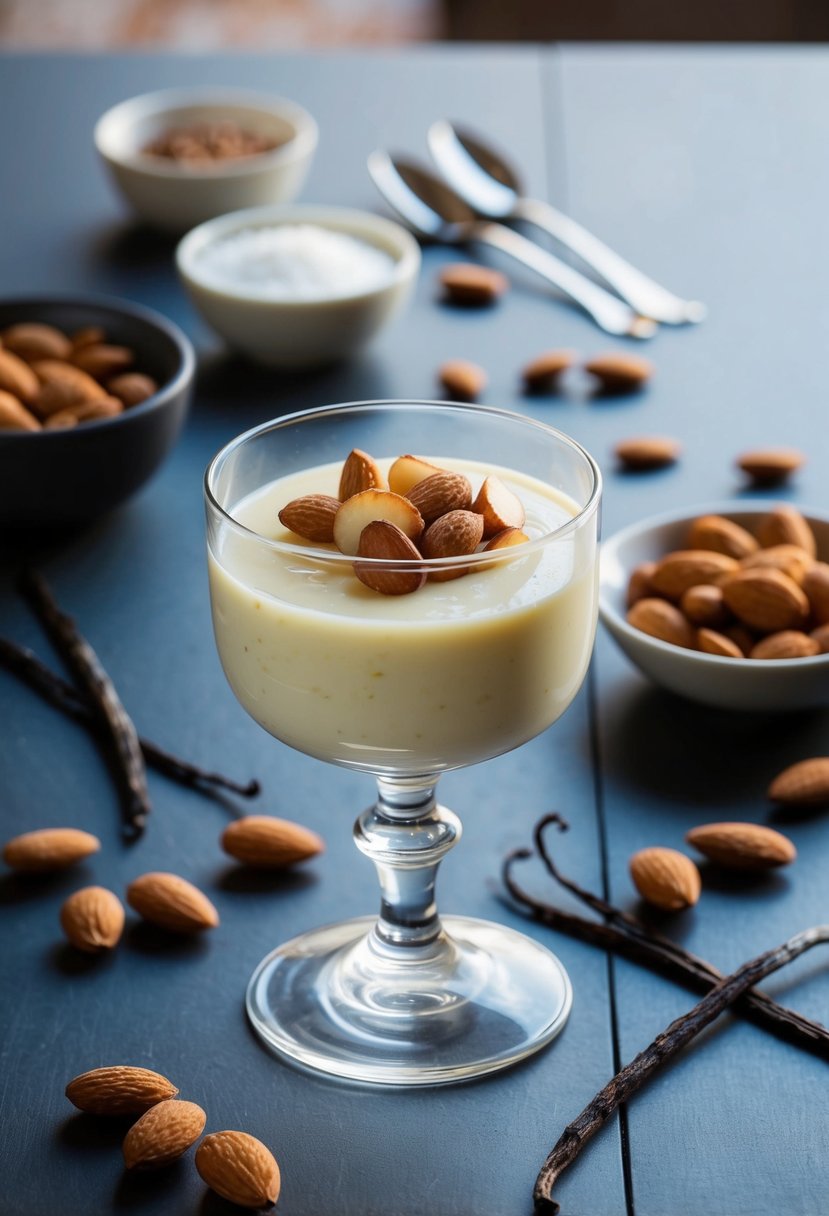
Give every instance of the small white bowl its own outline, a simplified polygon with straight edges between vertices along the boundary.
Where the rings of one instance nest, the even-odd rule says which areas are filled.
[[[302,107],[291,101],[245,90],[202,89],[166,89],[127,100],[108,110],[97,122],[94,132],[95,145],[121,193],[144,220],[178,234],[210,218],[243,208],[294,200],[304,183],[318,141],[317,123]],[[280,141],[273,150],[238,159],[229,159],[202,167],[189,166],[143,152],[146,145],[171,127],[204,122],[215,123],[229,118],[245,129]]]
[[[351,354],[368,342],[404,305],[413,290],[420,267],[420,249],[414,237],[397,223],[369,212],[334,207],[301,204],[253,209],[221,217],[193,229],[177,246],[176,257],[179,274],[201,315],[230,346],[262,364],[285,369],[307,368],[331,362]],[[390,255],[393,264],[388,278],[369,290],[310,299],[270,299],[241,282],[237,288],[216,286],[200,264],[201,253],[211,244],[245,229],[287,225],[313,225],[352,236]]]
[[[799,710],[829,706],[829,654],[786,660],[732,659],[677,647],[652,637],[629,625],[625,619],[627,586],[631,572],[639,563],[657,559],[671,550],[686,547],[687,530],[694,519],[705,514],[725,515],[753,532],[762,515],[780,502],[753,502],[751,508],[736,507],[733,502],[701,506],[647,519],[627,528],[602,543],[600,573],[600,618],[627,657],[655,682],[687,698],[720,708],[766,712]],[[803,511],[816,535],[819,559],[829,561],[829,516]]]

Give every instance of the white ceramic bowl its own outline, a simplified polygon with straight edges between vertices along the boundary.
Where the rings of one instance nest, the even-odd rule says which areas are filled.
[[[259,362],[278,368],[295,369],[324,364],[354,353],[374,336],[403,306],[413,290],[420,267],[420,249],[414,237],[400,225],[372,213],[341,208],[301,205],[258,208],[221,217],[197,227],[179,242],[176,257],[179,273],[199,312],[231,347]],[[200,266],[201,253],[212,243],[244,229],[288,225],[316,225],[355,237],[389,254],[393,263],[389,277],[373,289],[316,299],[267,299],[242,283],[236,288],[214,286],[208,271]]]
[[[797,710],[829,706],[829,654],[786,660],[733,659],[680,648],[654,638],[629,625],[625,620],[627,584],[632,570],[643,561],[654,560],[672,550],[685,547],[685,538],[692,519],[704,514],[721,514],[752,530],[763,514],[779,503],[753,502],[750,509],[728,504],[710,504],[644,520],[625,529],[601,544],[600,618],[628,658],[658,684],[685,697],[719,708],[768,712]],[[803,511],[815,532],[820,559],[829,561],[829,516]]]
[[[316,122],[302,107],[291,101],[245,90],[205,89],[166,89],[127,100],[107,111],[95,125],[94,142],[120,192],[144,220],[178,234],[208,219],[239,209],[294,200],[302,187],[316,149],[318,134]],[[142,152],[143,147],[170,127],[232,119],[245,129],[280,140],[279,146],[268,152],[196,168]]]

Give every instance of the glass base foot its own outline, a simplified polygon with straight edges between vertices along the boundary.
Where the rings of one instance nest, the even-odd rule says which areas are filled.
[[[317,929],[290,940],[265,958],[252,976],[247,993],[247,1012],[256,1031],[272,1050],[310,1068],[353,1081],[402,1086],[437,1085],[476,1077],[507,1067],[549,1043],[564,1027],[572,1004],[572,988],[562,964],[552,953],[521,933],[497,924],[465,917],[443,917],[443,930],[434,941],[416,946],[389,945],[378,935],[374,918],[366,917]]]

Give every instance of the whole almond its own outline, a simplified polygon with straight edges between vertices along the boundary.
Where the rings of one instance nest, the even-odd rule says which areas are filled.
[[[158,392],[158,384],[151,376],[136,372],[127,372],[110,378],[106,383],[107,392],[116,397],[128,408],[133,407],[150,398]]]
[[[484,531],[484,520],[482,515],[468,510],[455,510],[447,513],[431,524],[424,534],[421,543],[421,551],[424,557],[429,559],[465,556],[474,552],[483,537]],[[459,577],[468,572],[468,567],[453,565],[445,570],[431,571],[429,575],[430,579],[437,582],[446,581]]]
[[[36,322],[25,322],[10,326],[1,335],[3,348],[29,363],[43,359],[66,359],[72,351],[72,344],[68,337],[56,327]]]
[[[41,425],[37,418],[12,394],[0,388],[0,430],[13,431],[37,431],[41,429]]]
[[[278,1199],[281,1183],[279,1167],[274,1157],[263,1143],[249,1134],[238,1131],[220,1131],[206,1136],[196,1151],[195,1160],[196,1168],[203,1181],[221,1197],[242,1207],[257,1208],[273,1205]]]
[[[521,373],[524,390],[529,394],[548,394],[556,391],[562,374],[575,364],[576,354],[571,350],[549,350],[536,357],[525,365]]]
[[[75,948],[87,953],[94,953],[113,948],[119,941],[123,931],[125,915],[123,905],[114,893],[100,886],[89,886],[76,891],[65,900],[60,910],[60,924],[68,940]]]
[[[819,626],[811,632],[810,636],[818,643],[819,653],[824,654],[829,653],[829,621],[827,623]]]
[[[789,544],[797,546],[804,550],[814,559],[817,551],[816,540],[810,524],[800,512],[788,505],[781,505],[762,517],[757,527],[757,537],[761,547],[766,548],[783,544]]]
[[[130,348],[119,345],[102,343],[98,344],[89,344],[73,350],[70,361],[77,367],[99,381],[107,380],[127,370],[135,361],[134,353]]]
[[[676,550],[666,555],[658,561],[651,577],[651,585],[656,592],[672,600],[679,600],[684,592],[693,586],[710,583],[719,583],[725,577],[740,570],[737,561],[727,555],[709,550]]]
[[[696,645],[701,652],[722,657],[737,658],[744,657],[743,652],[737,644],[726,635],[709,628],[703,627],[698,629],[696,637]]]
[[[472,490],[469,480],[458,472],[440,471],[418,482],[406,495],[420,513],[426,526],[441,516],[452,510],[468,509],[472,501]]]
[[[453,263],[443,267],[438,277],[445,296],[450,302],[471,307],[491,305],[507,291],[509,284],[505,275],[493,269],[472,263]]]
[[[276,817],[260,815],[248,815],[232,822],[225,830],[221,838],[221,846],[225,852],[249,867],[263,869],[280,869],[305,860],[324,851],[324,843],[318,835],[300,824]]]
[[[49,828],[31,831],[9,840],[3,848],[3,859],[11,868],[20,872],[39,873],[62,870],[101,850],[101,842],[97,837],[83,830],[72,828]]]
[[[699,584],[688,588],[681,596],[679,606],[683,613],[693,624],[711,629],[717,629],[725,625],[730,620],[730,614],[725,605],[721,588],[712,584]]]
[[[186,880],[174,874],[165,872],[150,872],[139,877],[129,884],[126,895],[128,904],[146,920],[169,931],[186,934],[213,928],[219,924],[219,918],[215,908],[203,893]]]
[[[366,586],[378,593],[393,596],[411,594],[420,589],[426,581],[426,573],[422,567],[421,554],[413,542],[395,525],[385,520],[376,520],[369,523],[361,533],[358,548],[358,557],[376,559],[371,561],[355,561],[353,567],[356,577]],[[394,564],[378,565],[376,558]]]
[[[615,352],[603,352],[584,364],[586,371],[597,379],[600,391],[606,394],[613,394],[632,391],[643,387],[653,374],[653,364],[647,359],[633,355]]]
[[[359,449],[353,449],[345,460],[340,478],[338,496],[341,502],[356,494],[369,489],[387,489],[387,483],[382,471],[373,457]]]
[[[73,350],[79,350],[83,347],[91,345],[98,345],[106,342],[106,334],[102,327],[95,326],[89,326],[82,328],[70,335],[70,339]]]
[[[782,483],[804,463],[804,455],[796,449],[780,448],[748,450],[737,458],[736,465],[758,485],[770,485]]]
[[[32,365],[32,371],[36,374],[39,384],[32,399],[33,408],[40,417],[45,417],[58,412],[96,399],[106,395],[105,390],[90,376],[72,364],[55,360],[42,360]]]
[[[653,594],[653,589],[650,582],[652,574],[656,567],[656,562],[648,561],[639,564],[632,572],[629,579],[626,596],[626,607],[630,608],[636,602]]]
[[[117,416],[123,412],[124,408],[123,404],[118,398],[109,396],[102,396],[94,400],[79,402],[71,407],[63,409],[49,415],[43,424],[46,430],[62,429],[86,422],[106,420]]]
[[[0,389],[11,394],[25,404],[32,404],[39,391],[39,382],[37,376],[29,365],[12,352],[0,348]]]
[[[797,852],[793,843],[780,832],[757,824],[738,822],[722,822],[698,826],[686,834],[686,841],[710,860],[723,867],[747,870],[760,870],[789,864],[796,858]]]
[[[730,519],[719,515],[707,515],[696,518],[691,525],[687,538],[687,547],[691,549],[700,549],[716,551],[739,560],[755,552],[759,547],[759,543],[749,531]]]
[[[693,649],[695,645],[695,630],[677,607],[661,598],[647,597],[638,601],[628,610],[626,618],[630,625],[659,640],[684,648]]]
[[[823,562],[816,562],[807,570],[802,583],[802,587],[809,601],[811,613],[815,622],[820,625],[829,623],[829,563]]]
[[[783,543],[766,548],[762,548],[742,559],[741,566],[745,569],[754,569],[771,568],[780,570],[801,586],[813,562],[812,557],[798,545]]]
[[[438,370],[438,380],[442,388],[452,400],[469,403],[477,401],[486,387],[487,377],[483,369],[476,364],[466,360],[450,360],[442,364]]]
[[[677,911],[694,905],[698,901],[701,890],[701,878],[698,868],[691,859],[674,849],[661,847],[650,847],[638,851],[630,860],[629,866],[632,880],[638,892],[647,903],[666,911]]]
[[[768,790],[768,795],[771,800],[787,805],[802,806],[823,805],[829,803],[829,757],[815,757],[798,762],[786,768],[773,780]]]
[[[154,1071],[142,1067],[119,1065],[93,1069],[76,1077],[66,1086],[65,1095],[79,1110],[90,1114],[116,1116],[140,1114],[162,1101],[175,1097],[179,1091],[166,1077]]]
[[[771,632],[802,627],[808,615],[808,600],[799,586],[788,576],[775,569],[749,569],[730,576],[722,585],[724,599],[727,606],[742,623],[763,632]]]
[[[338,498],[323,494],[308,494],[295,499],[284,506],[278,513],[279,520],[287,528],[304,539],[316,542],[332,542],[334,538],[334,520],[341,504]]]
[[[749,658],[763,660],[811,657],[819,653],[820,649],[818,642],[802,631],[794,630],[785,630],[769,634],[755,644],[749,653]]]
[[[172,1099],[166,1099],[149,1108],[127,1132],[122,1148],[126,1169],[155,1169],[164,1167],[181,1157],[195,1142],[202,1133],[206,1122],[206,1112],[194,1102]]]
[[[681,450],[680,444],[675,439],[653,436],[643,436],[624,439],[616,444],[614,452],[619,462],[626,468],[632,471],[647,471],[672,465],[678,460]]]
[[[479,513],[483,519],[483,537],[488,538],[507,528],[521,528],[525,521],[525,512],[523,504],[516,494],[497,477],[492,475],[485,478],[471,508],[473,512]]]

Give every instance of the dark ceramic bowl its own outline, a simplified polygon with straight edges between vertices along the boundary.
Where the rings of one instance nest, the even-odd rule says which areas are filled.
[[[191,344],[177,326],[150,309],[122,300],[91,295],[79,297],[20,298],[0,301],[0,331],[16,322],[40,321],[70,332],[91,325],[103,327],[111,343],[129,346],[136,352],[135,369],[152,376],[160,386],[158,393],[114,418],[83,423],[72,429],[31,432],[0,431],[0,526],[7,537],[13,528],[58,531],[92,521],[130,497],[155,472],[175,442],[186,415],[196,362]]]

